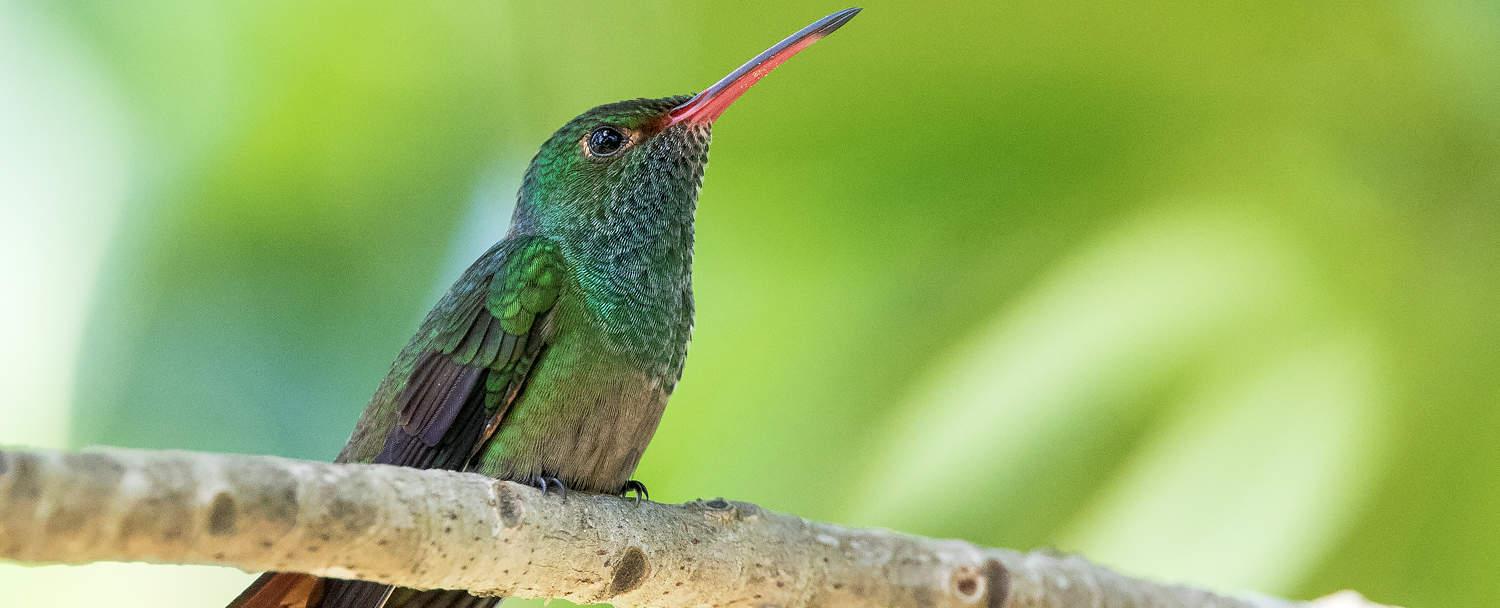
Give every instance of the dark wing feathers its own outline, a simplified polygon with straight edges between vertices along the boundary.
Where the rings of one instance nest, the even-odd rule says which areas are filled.
[[[435,403],[452,383],[458,372],[458,368],[445,364],[440,355],[430,352],[423,355],[414,369],[405,388],[397,398],[397,402],[401,404],[398,414],[397,425],[410,434],[420,434],[421,430],[431,426],[434,418],[441,417],[440,405]]]
[[[492,315],[485,311],[476,314],[475,318],[469,322],[467,330],[459,345],[450,354],[453,359],[463,364],[484,363],[478,360],[484,338],[494,324]]]
[[[440,429],[446,431],[446,435],[440,435],[434,445],[429,445],[423,435],[413,434],[399,427],[392,430],[382,451],[374,462],[428,469],[440,469],[461,470],[484,436],[484,429],[489,417],[483,405],[484,392],[472,389],[461,406],[453,408],[452,420],[445,428],[434,425],[427,430],[428,434],[435,433]]]
[[[555,328],[555,308],[567,270],[557,246],[541,238],[524,237],[505,248],[490,277],[478,265],[454,289],[452,306],[430,318],[423,331],[427,341],[401,384],[393,405],[396,417],[374,462],[421,468],[464,469],[502,422],[507,409],[520,396],[530,370],[550,342]],[[364,608],[382,604],[404,608],[488,608],[499,602],[499,598],[477,598],[460,591],[418,591],[365,582],[328,580],[326,593],[317,608]]]
[[[419,590],[403,588],[392,589],[387,585],[365,581],[343,580],[327,580],[324,604],[318,608],[341,607],[345,606],[362,608],[381,605],[385,608],[492,608],[501,602],[502,598],[472,596],[461,590]]]
[[[441,354],[427,353],[423,362],[430,371],[422,376],[419,382],[413,382],[401,396],[403,406],[400,412],[399,428],[405,433],[419,437],[427,447],[437,447],[458,416],[461,409],[470,399],[485,369],[460,365]]]
[[[460,294],[447,323],[437,328],[428,350],[422,353],[396,399],[397,423],[390,432],[375,462],[423,468],[463,468],[469,457],[478,452],[497,427],[509,405],[519,396],[527,374],[553,335],[553,311],[566,270],[558,249],[549,241],[533,237],[512,247],[487,282],[470,282],[470,291]]]

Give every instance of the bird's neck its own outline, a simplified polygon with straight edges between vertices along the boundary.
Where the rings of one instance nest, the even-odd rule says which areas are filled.
[[[670,389],[680,379],[693,320],[692,269],[696,191],[685,197],[636,197],[616,202],[599,220],[567,237],[562,248],[576,270],[589,313],[595,320],[609,347],[646,372],[657,377]]]

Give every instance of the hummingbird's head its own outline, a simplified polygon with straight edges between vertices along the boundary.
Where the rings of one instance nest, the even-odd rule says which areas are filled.
[[[669,206],[693,203],[707,160],[711,123],[696,121],[672,122],[669,113],[690,98],[683,96],[663,98],[630,100],[597,106],[569,121],[546,141],[532,161],[523,182],[517,216],[517,227],[528,221],[545,233],[596,230],[620,216],[639,213],[642,203],[654,203],[662,213]]]
[[[623,101],[594,107],[568,122],[546,141],[530,164],[523,182],[515,218],[515,229],[593,239],[611,236],[603,233],[639,225],[664,216],[686,216],[689,223],[707,159],[712,123],[745,91],[780,64],[852,19],[861,9],[852,8],[829,15],[780,42],[697,95]]]

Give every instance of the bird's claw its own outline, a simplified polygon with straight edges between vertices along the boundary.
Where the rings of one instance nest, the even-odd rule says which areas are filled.
[[[547,496],[550,486],[556,488],[560,497],[566,500],[568,489],[563,481],[556,477],[543,476],[539,476],[535,479],[535,483],[541,491],[543,496]]]
[[[650,500],[648,491],[644,483],[633,479],[626,482],[626,483],[619,493],[622,498],[633,493],[632,499],[637,505],[643,500]]]

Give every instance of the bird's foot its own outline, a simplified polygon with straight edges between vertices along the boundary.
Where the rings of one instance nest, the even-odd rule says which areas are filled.
[[[638,505],[643,499],[649,501],[649,493],[644,483],[633,479],[627,482],[621,490],[619,494],[622,498],[627,496],[633,494],[632,500]]]
[[[549,488],[554,487],[556,488],[560,497],[566,500],[568,489],[563,481],[556,477],[542,476],[538,476],[534,481],[535,485],[539,488],[544,496],[548,495]]]

